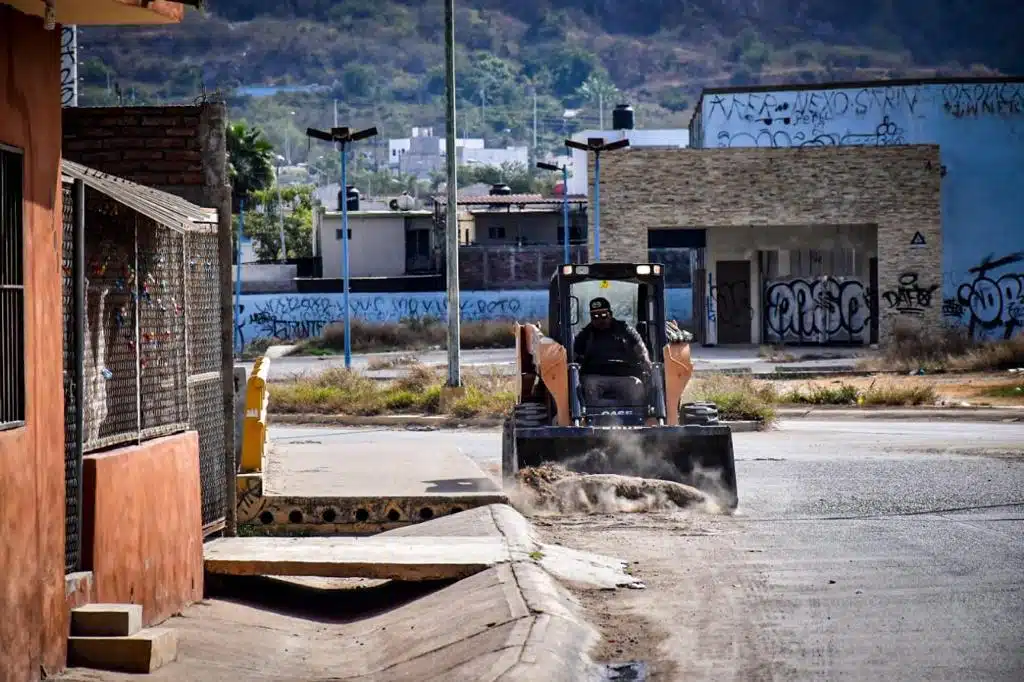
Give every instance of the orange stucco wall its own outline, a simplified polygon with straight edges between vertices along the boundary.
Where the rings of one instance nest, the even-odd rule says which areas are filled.
[[[191,431],[100,454],[85,456],[83,471],[83,565],[93,572],[93,597],[97,603],[137,603],[142,605],[145,625],[158,624],[188,604],[203,598],[203,550],[198,433]]]
[[[61,207],[60,176],[61,128],[59,30],[45,31],[41,19],[24,15],[0,3],[0,142],[24,150],[25,162],[23,215],[25,232],[25,352],[27,412],[26,427],[0,433],[0,681],[38,680],[40,670],[57,671],[65,660],[66,615],[64,608],[64,492],[62,380]]]

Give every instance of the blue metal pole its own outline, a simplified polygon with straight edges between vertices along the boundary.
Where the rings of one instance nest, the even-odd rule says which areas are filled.
[[[594,201],[594,262],[600,261],[600,182],[599,178],[600,172],[600,152],[595,152]]]
[[[346,369],[351,369],[351,343],[349,270],[348,214],[347,175],[347,161],[346,144],[341,142],[341,170],[342,218],[342,256],[344,323],[344,352]]]
[[[241,245],[244,234],[244,209],[245,203],[243,198],[240,202],[239,227],[236,246],[236,273],[235,296],[235,313],[234,317],[235,333],[238,342],[239,352],[245,349],[242,347],[243,339],[240,325],[241,317],[241,306],[240,301],[242,274],[241,251]]]
[[[569,233],[570,229],[569,220],[568,185],[568,165],[562,167],[563,175],[563,210],[564,240],[564,264],[572,264],[570,246],[570,238]]]

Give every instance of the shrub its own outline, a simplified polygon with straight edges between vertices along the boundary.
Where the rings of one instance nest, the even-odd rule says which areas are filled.
[[[992,371],[1024,366],[1024,335],[1018,335],[1008,340],[986,341],[974,341],[962,328],[947,328],[937,334],[927,334],[897,327],[889,341],[882,346],[880,355],[858,363],[862,368],[872,370],[888,370],[905,372],[918,370],[931,371]]]
[[[684,397],[684,401],[705,401],[717,403],[720,418],[727,420],[752,420],[761,422],[765,427],[774,423],[776,416],[773,405],[779,399],[771,384],[760,384],[747,377],[739,377],[724,375],[713,375],[694,379]]]

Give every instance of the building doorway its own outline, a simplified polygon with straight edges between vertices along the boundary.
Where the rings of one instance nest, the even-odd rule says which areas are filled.
[[[716,281],[714,295],[717,323],[717,343],[722,344],[751,344],[751,322],[752,318],[750,261],[742,260],[716,261]]]

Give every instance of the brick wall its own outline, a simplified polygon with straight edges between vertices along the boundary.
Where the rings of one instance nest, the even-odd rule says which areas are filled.
[[[226,113],[223,104],[205,104],[197,106],[66,108],[63,113],[63,153],[66,158],[114,175],[176,194],[196,204],[219,208],[213,201],[217,183],[214,176],[225,163],[224,128]]]
[[[668,150],[629,149],[604,155],[601,178],[601,256],[608,260],[644,261],[647,256],[647,231],[660,228],[716,228],[773,226],[844,225],[877,225],[878,287],[883,302],[880,306],[880,340],[891,334],[896,325],[905,322],[935,330],[941,326],[941,294],[918,296],[916,290],[908,291],[908,274],[916,274],[915,285],[927,291],[933,285],[941,285],[942,242],[941,238],[939,148],[930,144],[909,146],[764,149],[753,148]],[[910,296],[925,303],[923,312],[910,314],[886,303],[887,295],[893,300]],[[910,244],[917,231],[925,237],[925,245]],[[592,183],[593,160],[587,173]]]

